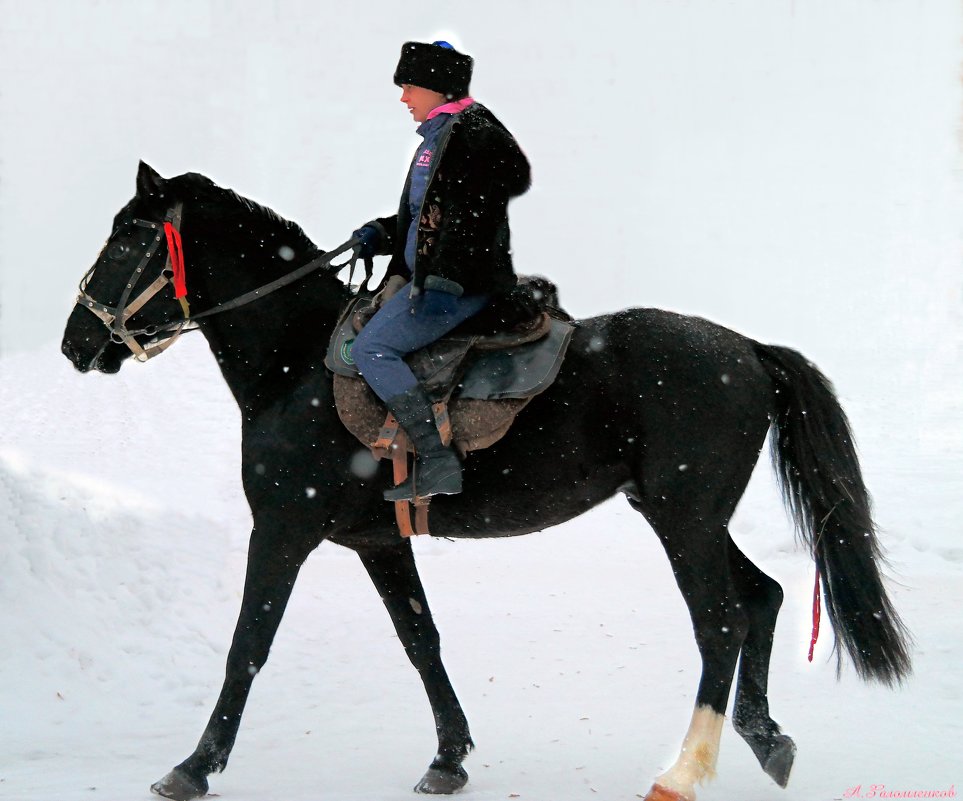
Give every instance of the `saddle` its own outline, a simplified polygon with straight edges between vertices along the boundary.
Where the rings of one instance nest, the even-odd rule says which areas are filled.
[[[549,387],[557,376],[574,329],[567,314],[556,307],[554,285],[540,278],[521,279],[517,289],[441,339],[405,359],[433,402],[436,420],[443,442],[452,444],[461,455],[493,445],[507,433],[517,415],[534,397]],[[409,440],[361,376],[351,358],[351,347],[358,332],[375,313],[368,296],[356,296],[348,306],[330,340],[324,364],[332,372],[335,404],[342,423],[377,459],[392,455],[396,485],[407,478],[407,453],[414,452]],[[408,502],[396,503],[396,515],[402,536],[427,532],[427,502],[416,507],[414,530],[410,522]]]

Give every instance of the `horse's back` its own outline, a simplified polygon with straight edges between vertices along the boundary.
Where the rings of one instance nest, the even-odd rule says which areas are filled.
[[[741,389],[754,394],[771,386],[768,374],[756,354],[757,343],[746,336],[706,319],[653,308],[631,308],[614,313],[577,321],[576,346],[584,352],[596,353],[621,371],[618,377],[632,388],[670,387],[673,391],[719,396],[719,403],[726,397],[735,403],[745,402]]]

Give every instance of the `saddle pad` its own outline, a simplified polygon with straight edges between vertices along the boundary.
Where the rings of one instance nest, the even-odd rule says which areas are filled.
[[[502,438],[509,429],[516,416],[529,402],[531,398],[484,401],[463,398],[452,400],[447,407],[452,429],[452,444],[462,453],[487,448]],[[385,418],[386,411],[383,405],[360,376],[352,378],[336,373],[332,379],[336,407],[342,423],[366,448],[377,439]],[[406,438],[409,452],[413,450],[411,442]]]
[[[499,350],[471,351],[465,360],[465,372],[452,393],[452,398],[487,400],[529,398],[540,393],[552,383],[557,375],[574,330],[572,323],[553,319],[550,331],[545,337],[535,342]],[[351,347],[356,336],[348,313],[333,334],[325,358],[325,366],[335,374],[347,377],[361,378],[351,356]],[[420,381],[424,382],[427,377],[419,374],[419,353],[409,355],[406,359]],[[464,341],[464,351],[470,348],[472,337],[447,337],[445,341]]]

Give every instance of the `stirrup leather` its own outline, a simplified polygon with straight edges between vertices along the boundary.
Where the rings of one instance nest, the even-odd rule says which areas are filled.
[[[406,481],[409,475],[408,456],[408,438],[393,414],[388,412],[377,439],[368,446],[376,460],[391,456],[394,486],[398,486]],[[414,535],[430,534],[428,523],[428,509],[431,497],[417,498],[413,501],[403,500],[394,502],[396,521],[401,537],[408,538]],[[452,431],[446,403],[442,400],[432,404],[432,409],[442,444],[447,447],[451,444]],[[414,524],[412,524],[410,506],[415,506]]]

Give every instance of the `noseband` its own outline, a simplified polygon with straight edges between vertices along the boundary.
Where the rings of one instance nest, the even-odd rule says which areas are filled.
[[[137,219],[132,220],[135,225],[152,229],[154,236],[127,282],[116,306],[110,306],[94,299],[87,293],[86,288],[96,269],[96,263],[80,282],[76,304],[89,310],[109,328],[111,341],[127,345],[137,360],[143,362],[162,352],[172,345],[191,321],[184,282],[183,261],[179,230],[183,204],[179,201],[167,215],[163,224]],[[166,286],[172,282],[175,288],[175,296],[180,302],[184,320],[162,326],[149,326],[142,329],[130,330],[126,327],[129,319]],[[161,250],[162,230],[166,235],[168,245],[166,262],[157,278],[128,304],[133,289],[152,260]],[[159,338],[142,347],[135,337],[140,335]]]

